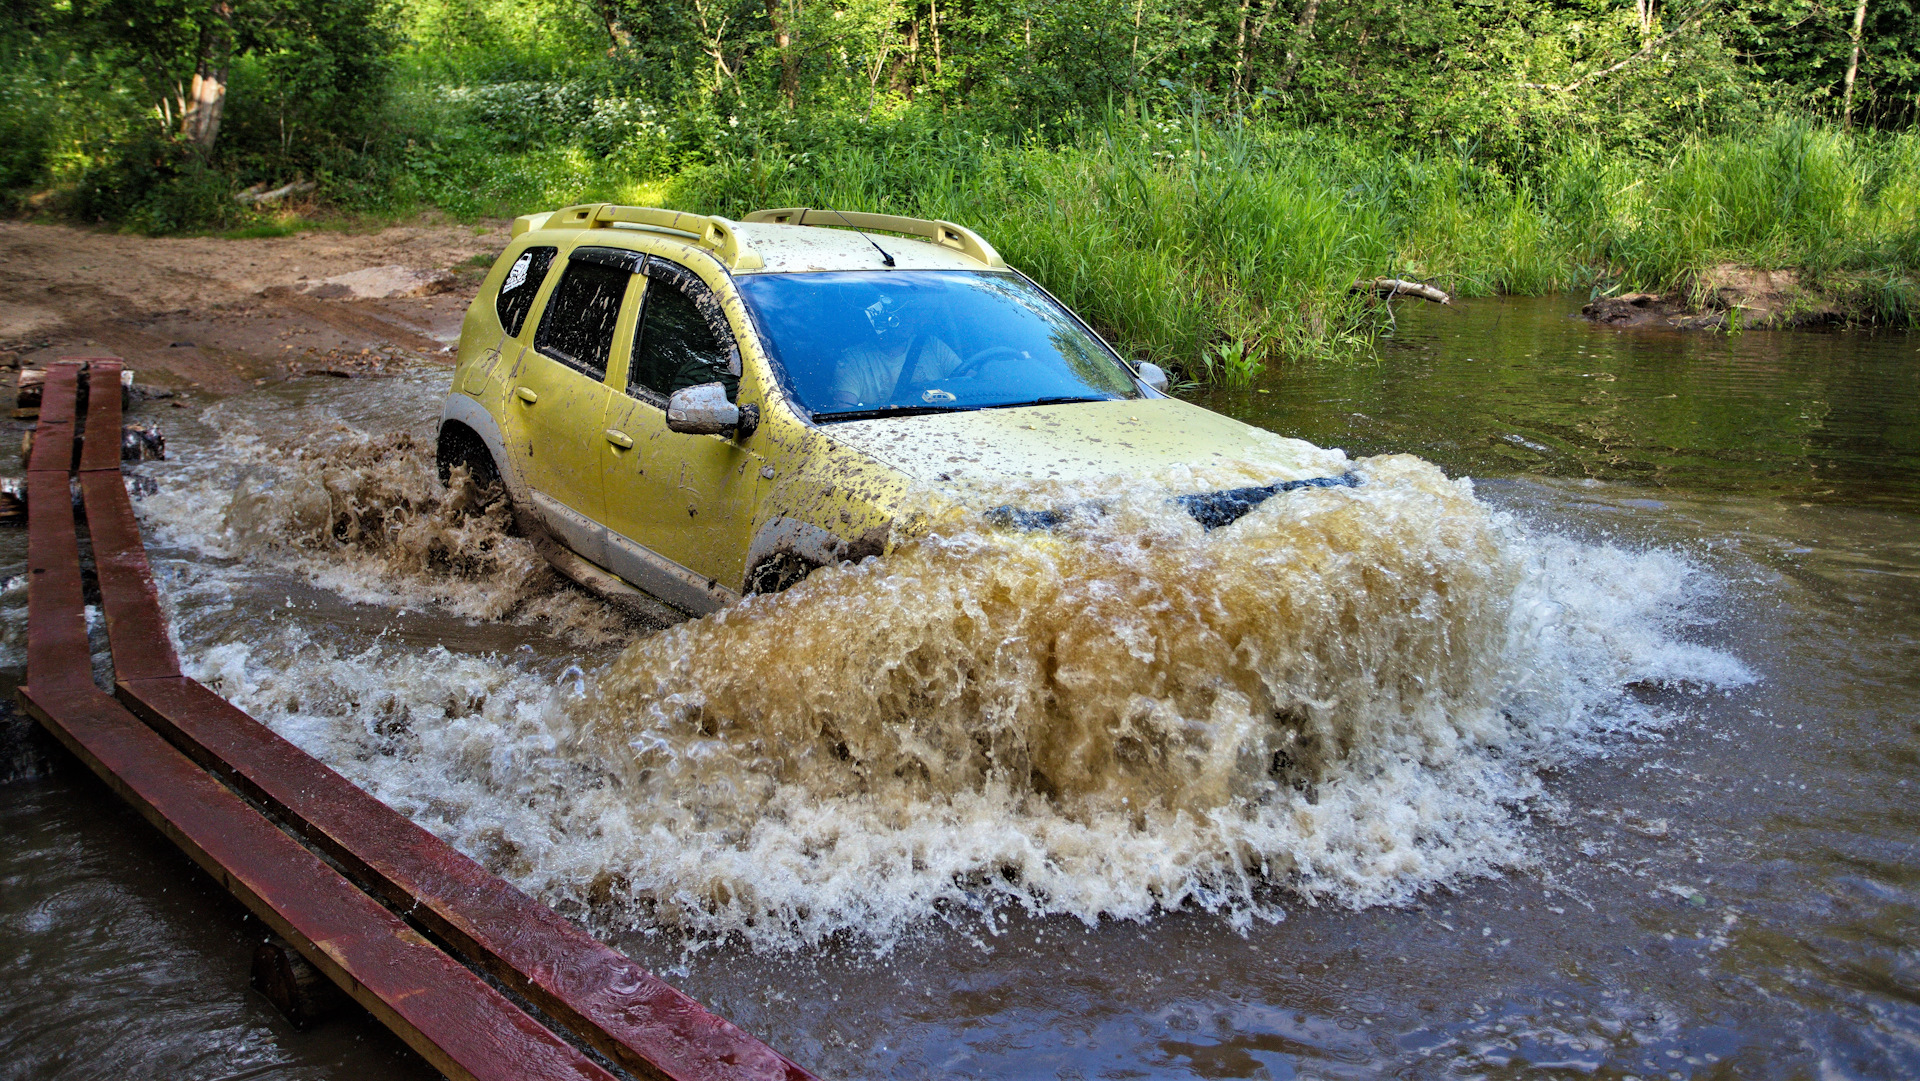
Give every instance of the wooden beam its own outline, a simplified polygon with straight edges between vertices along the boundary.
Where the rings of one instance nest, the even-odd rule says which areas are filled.
[[[29,551],[29,667],[20,695],[24,708],[109,786],[318,969],[450,1077],[475,1081],[520,1081],[533,1078],[613,1081],[612,1075],[522,1011],[481,977],[441,950],[206,773],[94,684],[87,638],[75,523],[68,494],[68,461],[47,446],[71,447],[71,440],[46,440],[30,462]],[[72,430],[78,364],[50,367],[44,404],[48,428]]]
[[[348,873],[601,1053],[639,1076],[680,1081],[813,1081],[812,1074],[497,877],[179,670],[126,489],[117,464],[81,474],[113,654],[118,696],[131,710],[191,758],[270,811]],[[120,419],[116,397],[111,405],[89,410],[88,437],[118,435]]]

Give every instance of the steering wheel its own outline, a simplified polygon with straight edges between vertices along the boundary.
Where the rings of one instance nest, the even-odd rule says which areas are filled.
[[[993,346],[979,351],[963,360],[955,370],[948,374],[948,378],[962,378],[973,373],[990,359],[1003,354],[1017,357],[1021,351],[1011,346]]]
[[[913,376],[921,354],[934,335],[931,330],[923,330],[916,334],[907,348],[893,394],[893,401],[907,400],[909,390],[916,385]],[[942,377],[943,381],[947,379],[963,378],[972,373],[991,359],[1001,355],[1017,356],[1021,351],[1009,346],[993,346],[979,351],[966,358],[952,371]]]

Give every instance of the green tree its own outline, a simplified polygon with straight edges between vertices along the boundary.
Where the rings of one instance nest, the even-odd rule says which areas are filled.
[[[351,121],[346,109],[376,95],[393,41],[380,0],[102,0],[94,5],[73,4],[69,10],[74,39],[101,61],[126,63],[162,121],[204,157],[213,154],[227,112],[229,84],[236,64],[256,58],[265,62],[283,99],[298,96],[315,103],[322,128],[341,128]]]

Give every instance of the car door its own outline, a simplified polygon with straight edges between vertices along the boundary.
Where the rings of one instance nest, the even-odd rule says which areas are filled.
[[[524,353],[511,375],[506,404],[507,418],[515,433],[514,450],[537,512],[556,536],[583,557],[604,565],[604,526],[606,508],[601,465],[605,417],[612,392],[604,381],[628,294],[637,292],[634,270],[641,257],[621,249],[581,247],[570,253],[535,328],[532,349]]]
[[[648,258],[646,288],[632,338],[623,393],[613,394],[606,420],[609,436],[632,446],[609,446],[603,457],[610,569],[681,607],[703,612],[724,603],[741,585],[755,499],[764,462],[747,439],[675,433],[666,427],[665,406],[673,391],[709,382],[721,382],[735,401],[741,389],[741,360],[734,333],[709,286],[690,270],[656,255]]]

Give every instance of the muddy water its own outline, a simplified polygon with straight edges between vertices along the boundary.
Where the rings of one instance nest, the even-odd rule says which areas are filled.
[[[146,468],[158,489],[141,501],[184,652],[200,676],[429,827],[599,931],[826,1075],[1560,1076],[1890,1076],[1920,1072],[1913,860],[1920,417],[1912,337],[1756,334],[1718,338],[1596,330],[1550,299],[1407,311],[1378,365],[1285,372],[1208,405],[1343,453],[1359,488],[1293,493],[1210,535],[1141,487],[976,494],[1082,510],[1055,536],[1003,535],[958,516],[886,562],[819,576],[786,596],[664,632],[625,625],[550,579],[517,541],[431,483],[423,441],[442,374],[295,383],[167,414],[179,460]],[[52,773],[6,785],[8,970],[38,973],[6,992],[6,1058],[17,1076],[199,1075],[404,1076],[420,1067],[364,1020],[293,1035],[242,993],[245,922],[57,758]],[[1309,447],[1278,441],[1194,485],[1343,464]],[[0,594],[16,666],[24,597]],[[85,1052],[105,1040],[122,1056],[104,1072]]]

